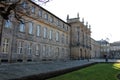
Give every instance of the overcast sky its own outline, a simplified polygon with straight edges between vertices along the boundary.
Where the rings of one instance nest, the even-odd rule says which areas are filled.
[[[110,43],[111,42],[118,41],[120,40],[120,0],[53,0],[51,1],[45,5],[42,5],[42,7],[43,7],[49,11],[65,21],[68,13],[70,18],[74,18],[77,17],[77,14],[78,12],[81,19],[84,18],[86,22],[87,20],[88,22],[91,26],[92,34],[92,38],[96,40],[99,40],[109,38]]]

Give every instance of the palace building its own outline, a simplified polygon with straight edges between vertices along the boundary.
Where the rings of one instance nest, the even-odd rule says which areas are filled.
[[[22,0],[22,2],[17,7],[17,12],[15,12],[21,16],[21,18],[22,22],[17,21],[14,17],[15,17],[13,12],[9,17],[9,20],[4,20],[0,15],[0,32],[1,36],[0,53],[0,57],[1,61],[7,61],[11,62],[16,61],[14,62],[21,61],[34,61],[53,60],[60,60],[79,59],[83,59],[88,58],[90,57],[91,47],[91,30],[89,25],[87,24],[89,23],[84,24],[84,20],[80,21],[79,15],[78,13],[77,18],[69,18],[69,16],[67,16],[67,22],[64,21],[52,13],[43,8],[35,3],[29,0]],[[5,5],[0,5],[0,6],[4,6]]]

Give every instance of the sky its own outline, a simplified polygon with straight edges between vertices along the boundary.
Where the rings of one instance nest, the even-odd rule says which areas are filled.
[[[78,13],[79,13],[80,19],[84,18],[85,22],[88,22],[89,25],[91,25],[91,29],[92,33],[91,32],[91,37],[96,40],[106,39],[110,42],[120,41],[120,35],[119,37],[120,31],[120,1],[118,0],[51,0],[51,1],[45,4],[41,5],[43,7],[60,18],[65,21],[66,21],[66,18],[68,14],[70,18],[76,18]]]

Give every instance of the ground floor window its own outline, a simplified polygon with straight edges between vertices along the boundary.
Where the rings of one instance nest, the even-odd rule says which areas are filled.
[[[23,52],[23,43],[24,42],[20,41],[18,43],[18,54],[22,54]]]
[[[3,42],[3,47],[2,52],[7,53],[8,53],[9,49],[9,39],[5,38]]]

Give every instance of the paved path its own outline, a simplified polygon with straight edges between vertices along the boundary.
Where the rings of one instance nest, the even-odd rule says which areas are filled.
[[[53,62],[54,61],[44,62],[35,62],[23,63],[19,63],[5,64],[1,64],[0,67],[0,80],[5,80],[19,78],[26,76],[35,75],[42,73],[45,73],[53,71],[66,69],[78,66],[83,66],[89,64],[91,64],[97,62],[105,62],[105,61],[104,59],[100,60],[102,59],[92,59],[88,62],[87,60],[79,60],[65,61],[67,62],[63,61],[59,61]],[[113,62],[120,61],[120,60],[108,60],[109,62]]]
[[[18,78],[26,76],[33,75],[37,74],[44,73],[48,72],[53,71],[64,69],[65,69],[77,66],[89,64],[94,62],[89,62],[86,60],[76,60],[74,61],[66,61],[68,62],[61,61],[51,62],[53,61],[45,62],[36,62],[22,63],[5,64],[1,64],[0,67],[0,80],[6,80],[11,79]]]
[[[105,59],[90,59],[90,61],[95,62],[106,62]],[[120,62],[120,59],[108,59],[108,62]]]

